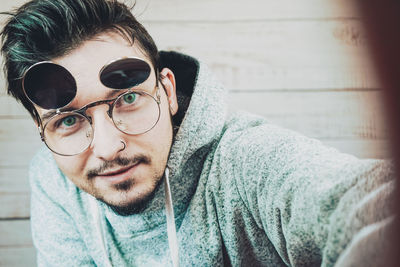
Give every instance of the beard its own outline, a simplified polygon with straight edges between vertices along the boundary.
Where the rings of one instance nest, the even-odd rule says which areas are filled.
[[[102,200],[101,201],[109,206],[113,211],[119,215],[124,216],[128,216],[140,213],[144,211],[148,207],[150,202],[154,199],[156,193],[161,185],[163,176],[160,177],[151,181],[154,181],[152,188],[155,188],[146,194],[143,194],[140,198],[136,199],[136,200],[126,204],[121,203],[116,205],[106,202]],[[133,181],[130,180],[114,186],[120,193],[127,193],[134,185]]]
[[[94,177],[110,168],[117,166],[124,167],[134,164],[144,164],[151,165],[151,158],[143,154],[130,158],[119,157],[111,161],[105,161],[100,167],[87,171],[87,177],[92,189],[89,193],[95,197],[95,198],[109,206],[116,214],[123,216],[128,216],[140,213],[144,211],[148,207],[150,202],[154,199],[155,195],[159,188],[162,182],[163,174],[153,174],[149,179],[151,183],[146,192],[142,192],[133,200],[128,202],[122,201],[127,199],[129,194],[135,186],[135,181],[134,177],[118,184],[111,185],[111,190],[115,193],[119,194],[120,201],[112,203],[105,199],[105,195],[101,194],[100,190],[96,190],[96,188],[92,182]]]
[[[149,177],[151,180],[150,190],[141,194],[141,195],[134,200],[129,202],[123,202],[122,200],[118,203],[111,203],[105,200],[103,196],[97,192],[95,187],[92,186],[93,190],[90,194],[94,196],[95,198],[109,206],[116,214],[123,216],[129,216],[143,212],[149,205],[154,198],[156,193],[159,189],[164,177],[164,171],[160,174],[154,173],[152,177]],[[87,177],[89,182],[100,173],[101,173],[112,167],[117,166],[125,167],[138,162],[150,165],[151,163],[151,157],[143,154],[140,154],[132,158],[119,157],[111,161],[105,161],[100,167],[87,172]],[[113,191],[119,193],[122,199],[127,199],[127,195],[135,186],[135,179],[131,179],[112,186]],[[172,114],[169,109],[169,115],[171,126],[172,138],[170,148],[174,142],[179,126],[174,122]],[[166,166],[165,165],[159,169],[165,170]]]

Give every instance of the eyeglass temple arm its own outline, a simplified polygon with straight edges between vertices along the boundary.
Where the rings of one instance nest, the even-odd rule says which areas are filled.
[[[43,128],[42,122],[40,117],[35,107],[33,109],[33,113],[35,117],[37,123],[37,127],[42,141],[44,141]]]

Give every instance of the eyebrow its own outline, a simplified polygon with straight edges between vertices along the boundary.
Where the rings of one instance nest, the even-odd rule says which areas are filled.
[[[45,113],[41,116],[41,120],[44,121],[45,121],[49,119],[55,115],[62,112],[68,112],[78,110],[82,108],[87,105],[87,104],[79,108],[72,107],[68,107],[59,109],[51,110]],[[121,91],[127,90],[125,89],[118,90],[116,89],[114,90],[112,90],[106,94],[104,100],[108,100],[113,99],[118,96],[118,95],[124,93]],[[97,102],[97,101],[93,101],[93,102]],[[88,103],[88,104],[92,103],[92,102]],[[97,100],[100,101],[102,100]]]
[[[106,94],[105,99],[112,99],[119,95],[120,94],[125,91],[127,91],[127,89],[111,89],[111,91]]]
[[[41,116],[41,120],[44,122],[45,121],[56,114],[58,113],[54,110],[50,110],[52,111],[47,112]]]
[[[45,121],[57,114],[61,112],[66,112],[76,110],[78,109],[72,108],[71,107],[69,108],[61,109],[51,110],[43,114],[41,118],[42,121]]]

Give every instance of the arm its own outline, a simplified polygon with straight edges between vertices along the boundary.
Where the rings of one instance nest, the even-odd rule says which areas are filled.
[[[61,183],[56,181],[60,176],[57,169],[50,164],[51,159],[42,153],[35,157],[31,164],[30,171],[30,182],[32,191],[31,202],[31,225],[34,244],[37,250],[37,258],[38,266],[95,266],[80,235],[75,226],[73,220],[60,201],[61,197],[68,198],[67,193]]]
[[[349,155],[340,153],[334,149],[325,147],[319,142],[280,128],[263,124],[246,130],[236,137],[234,151],[229,154],[237,159],[226,158],[228,162],[240,162],[240,165],[233,166],[239,194],[260,227],[262,227],[285,263],[294,266],[308,266],[315,265],[332,266],[347,247],[355,235],[365,227],[383,220],[392,214],[390,198],[394,189],[392,168],[388,162],[375,160],[361,160]]]

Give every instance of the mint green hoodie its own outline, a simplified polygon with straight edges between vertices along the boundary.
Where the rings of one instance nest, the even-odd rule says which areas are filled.
[[[285,265],[300,266],[332,266],[357,234],[366,226],[388,220],[392,210],[387,205],[394,187],[392,169],[387,162],[375,160],[361,160],[328,147],[323,146],[320,142],[270,124],[264,118],[244,113],[236,113],[228,117],[226,111],[226,91],[212,76],[206,66],[187,56],[170,52],[161,54],[163,64],[173,70],[177,78],[178,96],[180,111],[174,120],[179,129],[176,134],[169,157],[170,181],[175,214],[180,266],[281,266]],[[172,264],[167,235],[164,189],[161,185],[157,190],[154,198],[142,213],[125,217],[119,216],[103,203],[97,203],[100,212],[98,221],[94,220],[90,202],[92,197],[75,186],[58,168],[50,152],[44,147],[31,162],[30,181],[32,189],[31,219],[34,244],[37,249],[39,266],[107,266],[108,260],[114,266],[168,266]],[[103,238],[105,246],[104,251],[100,242]],[[100,231],[96,230],[95,224],[100,224]]]

